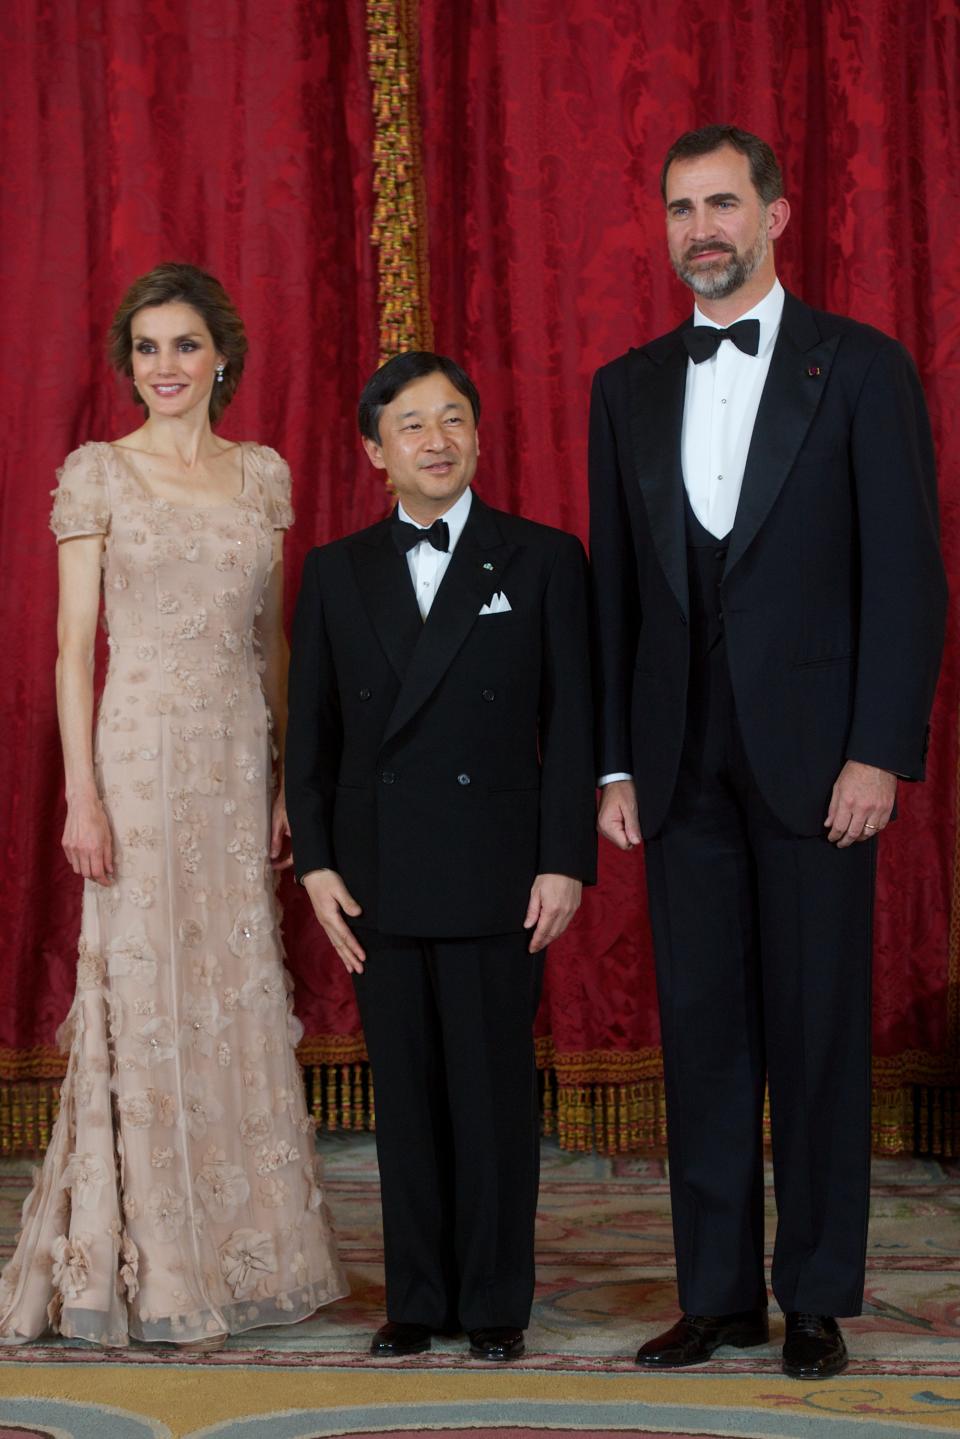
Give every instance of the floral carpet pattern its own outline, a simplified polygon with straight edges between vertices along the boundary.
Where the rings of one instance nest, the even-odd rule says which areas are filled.
[[[328,1194],[352,1291],[351,1297],[288,1329],[261,1329],[233,1338],[222,1353],[186,1356],[164,1344],[103,1352],[77,1341],[58,1340],[0,1353],[0,1439],[54,1436],[64,1439],[315,1439],[428,1431],[434,1439],[470,1432],[516,1439],[563,1431],[584,1435],[749,1436],[761,1439],[901,1439],[960,1431],[960,1167],[911,1158],[875,1162],[865,1313],[844,1326],[852,1359],[846,1374],[822,1385],[785,1380],[778,1365],[783,1322],[773,1310],[771,1345],[745,1352],[723,1350],[710,1365],[675,1375],[640,1375],[631,1361],[638,1345],[676,1317],[668,1190],[664,1162],[644,1156],[573,1155],[545,1141],[538,1233],[538,1294],[524,1359],[504,1369],[468,1359],[464,1339],[436,1341],[430,1353],[410,1361],[370,1361],[365,1352],[370,1334],[382,1318],[382,1250],[374,1148],[371,1136],[337,1134],[321,1140]],[[0,1169],[0,1253],[10,1253],[30,1165],[9,1163]]]

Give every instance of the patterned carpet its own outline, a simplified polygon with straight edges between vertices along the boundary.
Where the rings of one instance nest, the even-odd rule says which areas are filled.
[[[103,1353],[78,1343],[52,1341],[18,1350],[0,1350],[0,1439],[43,1435],[74,1439],[318,1439],[429,1430],[434,1439],[464,1431],[529,1439],[538,1432],[571,1431],[586,1435],[747,1436],[765,1439],[905,1439],[960,1430],[960,1168],[911,1158],[875,1163],[866,1314],[844,1326],[853,1358],[847,1374],[817,1386],[787,1381],[778,1369],[782,1321],[774,1312],[772,1344],[743,1354],[724,1350],[710,1366],[663,1378],[638,1374],[631,1361],[638,1344],[676,1317],[669,1208],[663,1161],[569,1155],[545,1141],[538,1242],[538,1296],[525,1359],[507,1368],[492,1368],[465,1355],[463,1340],[437,1342],[431,1354],[412,1360],[371,1362],[364,1354],[370,1334],[382,1318],[382,1258],[373,1139],[366,1135],[340,1135],[322,1139],[328,1189],[353,1290],[352,1297],[289,1330],[261,1330],[230,1342],[223,1354],[185,1357],[162,1347]],[[29,1180],[28,1164],[0,1168],[0,1252],[8,1254]]]

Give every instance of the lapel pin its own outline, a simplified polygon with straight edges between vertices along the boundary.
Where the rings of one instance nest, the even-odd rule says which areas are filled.
[[[817,377],[821,375],[821,370],[819,366],[812,365],[808,367],[806,372],[809,377]]]
[[[482,568],[486,571],[493,571],[494,567],[491,562],[484,562]]]

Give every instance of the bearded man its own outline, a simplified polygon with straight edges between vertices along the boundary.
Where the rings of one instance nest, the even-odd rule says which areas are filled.
[[[877,837],[893,817],[898,780],[923,779],[929,716],[942,648],[946,591],[939,550],[933,454],[926,409],[913,362],[900,344],[874,328],[812,309],[783,290],[775,275],[774,248],[791,215],[777,161],[766,142],[735,127],[714,125],[682,136],[669,150],[661,175],[669,253],[677,275],[698,297],[691,321],[599,369],[591,412],[591,543],[597,641],[602,833],[623,850],[644,843],[662,1030],[680,1322],[640,1347],[638,1364],[658,1369],[702,1362],[724,1343],[745,1348],[768,1340],[762,1127],[765,1087],[769,1085],[777,1218],[771,1289],[785,1315],[784,1372],[799,1379],[829,1378],[848,1362],[837,1318],[861,1313],[869,1200],[871,928]]]

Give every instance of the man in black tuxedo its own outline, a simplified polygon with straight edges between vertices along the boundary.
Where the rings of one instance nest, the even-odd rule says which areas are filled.
[[[669,152],[661,176],[670,259],[698,300],[692,321],[599,369],[593,388],[590,447],[592,565],[597,633],[602,833],[624,850],[644,842],[663,1041],[674,1231],[682,1320],[637,1353],[640,1365],[667,1368],[703,1361],[721,1344],[760,1345],[768,1336],[764,1260],[762,1119],[765,1083],[769,1083],[778,1223],[771,1287],[786,1317],[783,1369],[794,1378],[824,1378],[844,1368],[847,1353],[835,1318],[861,1311],[869,1195],[871,922],[877,835],[892,817],[897,780],[923,778],[927,728],[943,639],[945,584],[938,548],[935,476],[928,420],[916,372],[904,348],[876,329],[812,309],[780,288],[772,250],[790,217],[777,161],[763,140],[732,127],[713,126],[682,136]]]
[[[286,757],[286,791],[296,871],[323,927],[354,980],[374,1080],[383,1212],[388,1320],[371,1342],[376,1357],[427,1350],[433,1333],[467,1331],[474,1356],[501,1361],[521,1355],[534,1287],[533,1235],[539,1172],[539,1123],[532,1032],[547,945],[564,931],[595,873],[596,845],[586,559],[575,537],[485,506],[470,488],[478,460],[479,395],[465,372],[445,357],[415,351],[394,357],[373,376],[360,398],[360,429],[372,465],[385,471],[399,502],[392,517],[307,555],[293,633]]]

